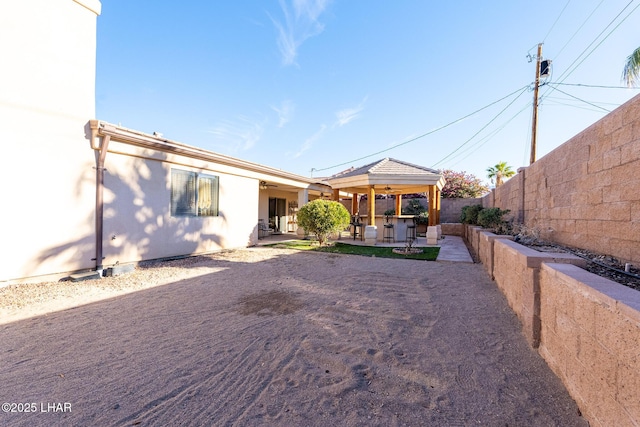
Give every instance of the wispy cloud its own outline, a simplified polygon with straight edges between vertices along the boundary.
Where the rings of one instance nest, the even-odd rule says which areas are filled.
[[[294,153],[287,153],[288,156],[292,158],[299,158],[302,154],[310,149],[313,145],[324,133],[327,128],[327,126],[323,124],[318,131],[304,141],[304,142],[298,151]]]
[[[365,104],[367,100],[366,96],[356,107],[343,109],[336,112],[336,116],[337,120],[334,124],[334,126],[343,126],[349,123],[359,117],[364,108]]]
[[[296,58],[298,50],[304,41],[323,32],[325,25],[319,22],[319,18],[326,8],[330,0],[292,0],[291,6],[287,4],[287,0],[279,0],[280,7],[284,16],[284,22],[280,21],[269,15],[278,33],[277,44],[281,54],[283,65],[288,66],[296,63]]]
[[[290,100],[283,100],[279,107],[275,106],[270,106],[278,115],[279,119],[278,123],[278,127],[281,128],[285,126],[291,119],[295,110],[295,104]]]
[[[261,138],[264,132],[264,127],[266,123],[266,119],[258,120],[252,120],[244,116],[240,116],[236,121],[224,121],[218,124],[208,131],[219,139],[224,145],[226,150],[235,153],[251,149]]]

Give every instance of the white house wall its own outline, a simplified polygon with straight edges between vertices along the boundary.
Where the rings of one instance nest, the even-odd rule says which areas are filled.
[[[95,159],[84,130],[88,120],[94,117],[96,23],[100,2],[90,1],[93,11],[74,0],[2,0],[0,4],[0,49],[3,65],[0,69],[0,139],[4,151],[0,159],[0,181],[2,185],[2,208],[0,212],[0,282],[27,277],[89,268],[94,264],[87,248],[93,246]]]

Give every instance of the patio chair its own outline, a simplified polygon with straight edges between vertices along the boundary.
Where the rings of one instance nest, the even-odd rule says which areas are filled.
[[[258,239],[262,239],[269,236],[274,230],[275,229],[271,228],[265,223],[263,219],[259,219],[258,222]]]

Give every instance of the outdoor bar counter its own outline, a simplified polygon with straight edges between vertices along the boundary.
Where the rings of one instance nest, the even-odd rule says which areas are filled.
[[[396,215],[388,217],[389,223],[394,225],[393,230],[393,239],[390,241],[401,242],[405,242],[407,226],[414,224],[414,215]],[[383,215],[375,215],[375,224],[377,228],[377,241],[383,242],[384,234],[384,226],[386,217]],[[368,215],[363,215],[359,217],[364,226],[369,225]]]

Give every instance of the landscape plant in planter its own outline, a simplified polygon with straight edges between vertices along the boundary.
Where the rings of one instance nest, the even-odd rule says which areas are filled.
[[[403,210],[404,215],[414,215],[414,222],[416,226],[416,234],[424,234],[426,235],[428,223],[428,211],[421,203],[418,199],[411,199],[408,204]]]
[[[491,229],[496,234],[511,234],[512,223],[502,218],[511,212],[509,210],[502,210],[496,207],[479,210],[477,217],[477,224],[484,228]]]

